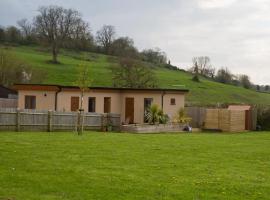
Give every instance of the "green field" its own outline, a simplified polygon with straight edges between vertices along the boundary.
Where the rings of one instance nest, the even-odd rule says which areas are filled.
[[[159,199],[208,200],[240,200],[269,199],[270,193],[270,133],[265,132],[259,133],[227,134],[139,134],[102,133],[90,132],[80,136],[73,133],[13,133],[1,132],[0,137],[0,199],[21,200],[25,199],[30,200],[36,199],[49,200],[57,199],[78,200],[90,199],[111,200],[155,200]]]
[[[10,49],[22,59],[36,68],[43,70],[47,74],[46,78],[39,83],[51,84],[70,85],[74,85],[78,72],[77,74],[76,66],[82,62],[81,58],[86,58],[92,77],[94,81],[93,85],[98,86],[112,86],[111,72],[110,67],[113,65],[117,64],[115,57],[108,56],[100,54],[76,52],[62,51],[59,59],[62,64],[51,64],[47,62],[51,57],[50,53],[39,47],[14,47]],[[174,71],[159,67],[154,67],[154,71],[158,80],[159,87],[164,88],[174,88],[176,85],[180,88],[187,88],[191,90],[187,98],[188,102],[194,104],[207,105],[221,103],[245,103],[270,105],[270,94],[260,93],[242,88],[223,84],[204,79],[199,83],[194,82],[191,80],[192,76],[188,73],[180,71]]]

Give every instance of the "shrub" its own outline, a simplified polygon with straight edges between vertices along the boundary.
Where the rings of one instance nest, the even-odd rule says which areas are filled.
[[[145,115],[146,119],[147,122],[151,124],[157,124],[155,123],[166,124],[169,120],[169,119],[168,115],[164,114],[163,110],[159,108],[157,104],[154,104],[150,106]]]
[[[175,122],[180,123],[190,123],[192,119],[189,117],[187,115],[184,109],[185,108],[180,108],[177,113],[174,119]]]
[[[260,127],[261,125],[262,130],[270,130],[270,107],[258,107],[257,123]]]

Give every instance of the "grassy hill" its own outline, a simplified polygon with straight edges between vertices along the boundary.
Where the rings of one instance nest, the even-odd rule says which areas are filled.
[[[76,67],[82,62],[82,58],[86,59],[92,76],[94,80],[93,84],[96,86],[111,86],[112,84],[111,73],[110,66],[117,64],[117,60],[115,57],[92,53],[75,52],[67,51],[62,51],[59,59],[62,64],[52,64],[47,61],[51,59],[50,53],[39,47],[14,47],[10,49],[19,57],[36,68],[42,69],[46,74],[46,78],[40,83],[49,84],[74,85],[77,75]],[[159,67],[154,67],[154,71],[158,79],[159,88],[177,88],[175,87],[191,89],[187,97],[189,103],[205,105],[221,103],[235,103],[270,104],[270,94],[259,93],[257,92],[239,87],[218,83],[210,80],[202,79],[200,83],[193,82],[191,79],[191,74],[180,71],[175,71]]]

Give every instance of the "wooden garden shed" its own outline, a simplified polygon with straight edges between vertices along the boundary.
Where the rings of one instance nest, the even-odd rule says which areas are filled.
[[[251,106],[247,105],[232,105],[225,109],[206,109],[205,119],[204,123],[204,127],[205,129],[214,130],[220,130],[226,132],[241,132],[249,130],[255,130],[256,128],[257,115],[256,112]]]
[[[253,109],[253,107],[249,105],[230,105],[228,108],[228,110],[235,111],[244,111],[245,113],[245,130],[255,130],[256,128],[257,114],[256,109]]]

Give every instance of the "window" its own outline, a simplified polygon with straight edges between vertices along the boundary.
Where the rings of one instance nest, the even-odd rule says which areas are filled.
[[[78,111],[79,109],[79,97],[71,97],[71,111]]]
[[[25,109],[36,109],[36,96],[25,96]]]
[[[171,98],[170,101],[171,106],[172,105],[176,105],[176,103],[175,98]]]
[[[144,122],[147,122],[146,115],[147,111],[150,107],[152,105],[153,99],[154,98],[144,98]]]
[[[104,113],[110,113],[111,111],[111,97],[104,97]]]
[[[96,107],[95,109],[96,105],[96,98],[94,97],[89,97],[88,102],[88,112],[96,112]]]

